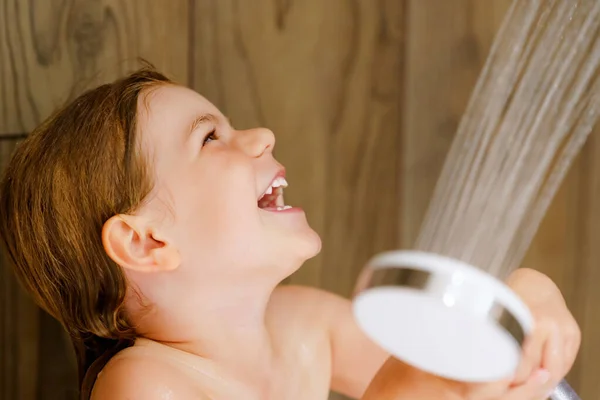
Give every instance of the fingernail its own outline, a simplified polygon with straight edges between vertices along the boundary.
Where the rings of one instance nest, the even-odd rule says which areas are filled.
[[[537,384],[542,385],[543,385],[549,382],[550,378],[550,374],[548,370],[544,369],[540,369],[535,372],[535,373],[533,378]]]

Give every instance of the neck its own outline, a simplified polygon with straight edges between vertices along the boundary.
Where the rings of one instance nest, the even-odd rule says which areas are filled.
[[[261,379],[268,379],[272,372],[275,353],[272,339],[266,324],[266,314],[269,301],[275,286],[242,283],[235,285],[215,285],[199,289],[193,303],[188,300],[178,302],[178,307],[168,306],[162,316],[160,311],[152,315],[151,324],[145,324],[146,337],[210,360],[242,380],[254,382]],[[174,308],[178,309],[177,315],[172,314]]]

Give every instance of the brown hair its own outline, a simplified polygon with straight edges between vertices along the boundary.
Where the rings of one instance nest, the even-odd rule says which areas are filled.
[[[139,98],[146,89],[171,82],[149,65],[113,83],[106,84],[84,93],[51,116],[37,128],[16,149],[0,181],[0,237],[19,280],[38,305],[61,323],[72,338],[78,361],[80,389],[83,397],[88,397],[96,373],[113,354],[132,343],[136,333],[124,314],[124,301],[127,288],[124,273],[105,252],[101,237],[102,225],[113,215],[133,212],[143,201],[152,189],[153,181],[141,152],[137,151],[136,130]],[[93,381],[84,388],[87,370]],[[89,368],[95,362],[96,368]]]

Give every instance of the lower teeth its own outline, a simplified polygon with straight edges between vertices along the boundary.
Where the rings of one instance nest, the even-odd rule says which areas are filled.
[[[279,211],[289,209],[293,208],[292,207],[288,205],[284,206],[279,206],[275,208]]]

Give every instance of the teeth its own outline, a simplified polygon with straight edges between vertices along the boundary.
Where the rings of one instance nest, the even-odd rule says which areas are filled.
[[[275,179],[267,189],[263,195],[264,196],[268,194],[273,194],[273,189],[275,189],[279,187],[286,188],[288,185],[287,181],[282,177],[281,176],[276,178]]]
[[[280,186],[285,188],[286,186],[287,188],[288,184],[284,177],[279,177],[275,179],[271,186],[274,188],[280,187]]]
[[[281,187],[284,188],[288,187],[288,184],[284,177],[277,177],[273,182],[267,189],[263,195],[262,194],[261,199],[266,195],[270,195],[272,194],[274,189]]]
[[[279,207],[275,208],[279,211],[285,210],[287,209],[291,209],[292,207],[288,205],[282,207]]]

